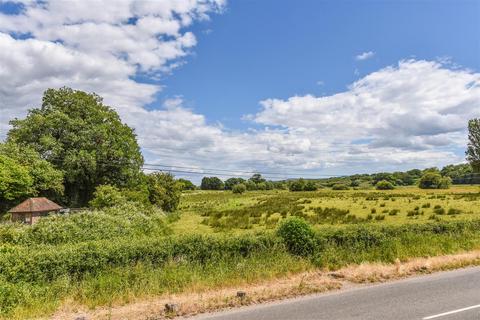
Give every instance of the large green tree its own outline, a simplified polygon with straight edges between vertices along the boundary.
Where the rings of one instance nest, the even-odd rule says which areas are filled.
[[[475,172],[480,172],[480,118],[476,119],[469,120],[468,127],[469,133],[468,137],[469,141],[466,153],[467,159],[470,163],[472,167]]]
[[[87,204],[98,185],[109,184],[119,187],[128,187],[138,183],[140,177],[143,160],[133,129],[122,123],[118,115],[111,107],[104,105],[100,96],[66,88],[45,90],[41,108],[31,109],[25,119],[16,119],[11,122],[12,128],[8,134],[8,140],[23,146],[30,146],[38,152],[42,158],[50,162],[57,168],[64,172],[65,203],[74,206],[82,206]]]

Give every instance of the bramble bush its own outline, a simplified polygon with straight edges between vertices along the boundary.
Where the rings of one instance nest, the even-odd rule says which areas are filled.
[[[277,231],[278,236],[282,238],[289,252],[295,255],[302,256],[308,256],[312,254],[315,248],[315,234],[312,228],[304,219],[297,217],[291,217],[282,222]]]

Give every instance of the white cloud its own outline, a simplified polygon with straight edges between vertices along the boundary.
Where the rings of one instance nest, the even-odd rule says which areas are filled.
[[[3,86],[0,90],[0,106],[2,110],[0,121],[0,137],[5,135],[7,128],[6,124],[11,118],[24,116],[28,107],[38,106],[43,91],[50,87],[70,86],[77,89],[96,92],[105,97],[105,101],[119,108],[122,114],[135,111],[153,100],[154,94],[161,89],[160,85],[142,83],[131,79],[139,74],[143,74],[154,79],[180,65],[182,60],[196,44],[196,39],[193,33],[185,29],[196,20],[208,19],[208,13],[221,10],[224,0],[196,0],[140,1],[131,0],[111,1],[72,1],[53,0],[51,1],[24,1],[22,13],[13,15],[0,13],[0,82]]]
[[[364,52],[355,56],[355,59],[359,61],[366,60],[372,58],[375,54],[375,52],[371,51],[367,51],[369,52]]]

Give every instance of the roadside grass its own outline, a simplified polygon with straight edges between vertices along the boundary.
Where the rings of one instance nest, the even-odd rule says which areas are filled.
[[[321,270],[325,271],[336,270],[349,265],[372,263],[393,263],[416,257],[437,256],[480,249],[480,220],[420,223],[400,226],[375,224],[361,225],[326,226],[313,234],[315,246],[313,252],[301,258],[289,252],[284,241],[273,231],[258,234],[235,236],[217,235],[188,237],[182,236],[169,237],[119,238],[113,243],[109,240],[74,244],[33,246],[28,248],[5,246],[0,252],[0,296],[1,316],[5,319],[35,318],[51,314],[66,301],[91,308],[124,304],[159,295],[198,292],[257,283],[307,271]]]
[[[476,186],[456,186],[448,190],[425,190],[409,187],[388,191],[364,190],[302,192],[274,191],[258,191],[235,195],[230,192],[210,192],[196,191],[182,195],[181,209],[171,217],[158,212],[146,212],[134,207],[119,207],[92,214],[49,218],[34,226],[0,226],[0,319],[27,319],[48,316],[67,303],[91,308],[125,304],[152,297],[189,292],[205,292],[210,290],[247,285],[307,272],[338,270],[347,266],[369,263],[394,264],[418,257],[439,256],[480,249],[480,189]],[[293,216],[300,217],[311,223],[314,231],[313,249],[301,258],[289,251],[284,240],[275,233],[282,220]]]

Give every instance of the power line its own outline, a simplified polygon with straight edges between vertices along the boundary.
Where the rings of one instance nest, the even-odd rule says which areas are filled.
[[[221,169],[204,168],[196,167],[180,166],[174,165],[154,164],[150,164],[146,163],[143,165],[148,166],[154,167],[171,168],[189,169],[198,170],[203,170],[219,172],[241,173],[248,174],[254,174],[258,173],[268,175],[292,175],[315,176],[322,176],[326,177],[339,176],[339,175],[314,174],[310,173],[296,173],[274,172],[269,172],[260,170],[254,171],[233,170]]]

